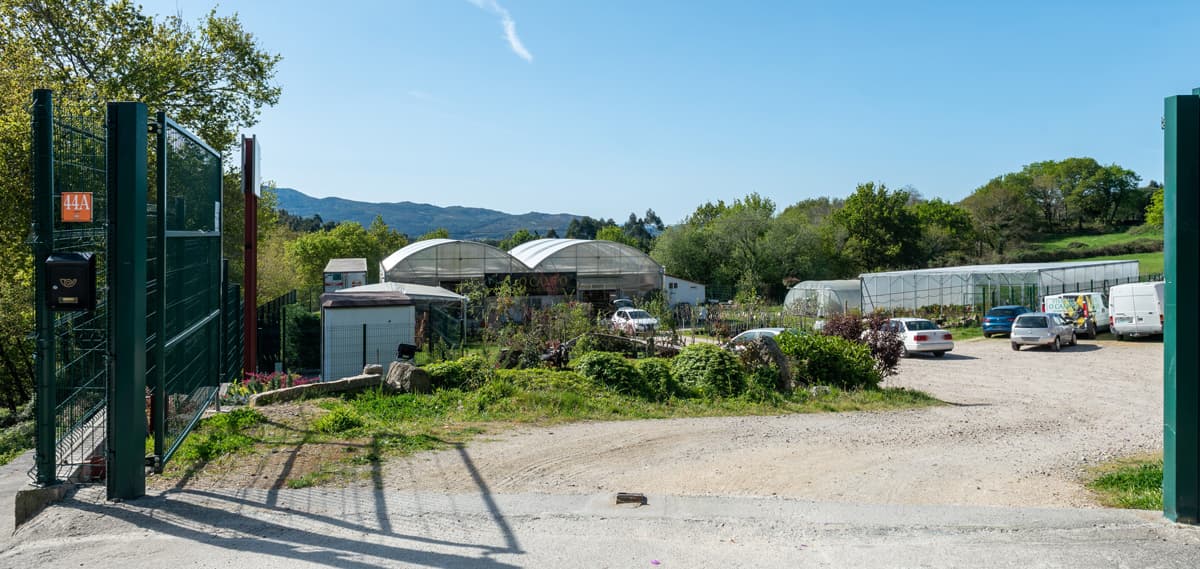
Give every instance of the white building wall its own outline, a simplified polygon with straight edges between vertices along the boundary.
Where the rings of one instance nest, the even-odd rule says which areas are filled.
[[[702,304],[706,298],[706,294],[705,285],[674,277],[668,275],[664,275],[663,280],[663,289],[666,293],[669,307],[673,307],[681,303],[685,303],[695,306]]]
[[[366,327],[366,364],[384,364],[395,360],[397,347],[400,343],[414,344],[415,335],[415,306],[404,306],[328,308],[322,310],[322,381],[330,381],[360,374],[364,366],[364,324]]]

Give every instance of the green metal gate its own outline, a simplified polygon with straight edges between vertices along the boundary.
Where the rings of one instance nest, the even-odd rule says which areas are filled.
[[[223,360],[221,226],[222,171],[220,154],[160,112],[156,122],[156,198],[161,216],[156,225],[159,263],[153,279],[163,284],[163,293],[155,297],[158,303],[148,315],[155,338],[163,338],[161,345],[155,344],[152,382],[148,381],[154,392],[155,453],[159,468],[168,461],[183,439],[214,399],[227,368]]]
[[[144,465],[164,466],[216,397],[220,383],[240,376],[242,306],[239,288],[226,282],[221,252],[221,197],[222,174],[221,155],[161,113],[150,122],[144,104],[112,103],[79,108],[87,112],[65,113],[57,109],[50,91],[38,90],[33,104],[34,220],[33,241],[36,265],[37,457],[32,476],[43,486],[70,477],[83,482],[107,479],[110,498],[129,498],[144,494]],[[49,310],[45,261],[52,253],[91,252],[97,260],[96,307],[89,311],[55,312]],[[64,193],[85,192],[93,205],[91,222],[70,224],[62,218]],[[154,455],[145,456],[147,436],[153,436]],[[146,131],[156,133],[152,145]]]

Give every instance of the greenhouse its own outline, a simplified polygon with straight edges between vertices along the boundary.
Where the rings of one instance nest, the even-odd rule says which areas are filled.
[[[804,281],[792,286],[784,301],[785,308],[790,311],[808,316],[816,316],[820,317],[862,309],[861,282],[857,279],[850,280]]]
[[[1139,265],[1137,261],[1096,261],[1092,262],[1061,262],[966,266],[861,274],[862,305],[865,312],[881,309],[889,311],[902,310],[919,311],[950,307],[961,307],[968,313],[979,313],[1000,305],[1039,306],[1041,297],[1048,294],[1091,291],[1107,293],[1112,285],[1139,281]]]
[[[516,261],[527,266],[535,273],[545,275],[564,275],[574,279],[575,289],[580,299],[596,302],[615,296],[635,297],[662,288],[664,270],[662,266],[637,248],[615,242],[600,240],[560,239],[541,239],[524,243],[514,248],[509,252]]]
[[[435,286],[453,290],[464,280],[477,279],[481,280],[490,275],[506,275],[526,272],[530,269],[499,248],[478,242],[449,239],[430,239],[416,242],[402,248],[385,258],[380,265],[381,280],[385,282],[399,282]]]

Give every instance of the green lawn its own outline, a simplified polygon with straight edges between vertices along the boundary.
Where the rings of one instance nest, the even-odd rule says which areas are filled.
[[[1143,275],[1161,275],[1164,271],[1164,256],[1163,252],[1157,252],[1153,253],[1147,253],[1124,255],[1093,257],[1073,260],[1077,262],[1090,261],[1121,260],[1137,260],[1139,263],[1139,272]]]
[[[1142,239],[1163,239],[1162,231],[1153,231],[1139,232],[1134,230],[1112,233],[1088,235],[1059,234],[1050,236],[1032,245],[1039,249],[1046,250],[1066,249],[1073,242],[1083,243],[1089,247],[1099,247],[1134,241]]]

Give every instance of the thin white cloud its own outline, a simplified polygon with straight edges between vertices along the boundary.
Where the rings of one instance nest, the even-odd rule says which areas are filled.
[[[418,90],[411,90],[407,92],[409,96],[416,99],[430,101],[434,99],[434,97],[430,93]]]
[[[467,0],[479,8],[499,16],[504,30],[504,36],[510,47],[515,54],[528,62],[532,62],[533,56],[525,47],[517,34],[515,27],[515,22],[507,10],[498,4],[497,0]]]

